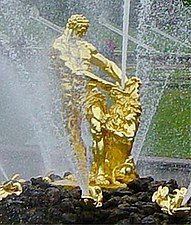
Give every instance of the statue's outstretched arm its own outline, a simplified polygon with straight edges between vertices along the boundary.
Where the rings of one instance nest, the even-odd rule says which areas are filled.
[[[108,74],[111,78],[120,83],[121,81],[122,74],[121,70],[116,64],[105,57],[101,54],[97,52],[93,52],[92,55],[90,62],[95,65],[102,69],[102,70]]]
[[[90,80],[94,82],[98,86],[107,91],[114,87],[117,87],[117,85],[103,79],[88,71],[79,71],[75,74],[78,75],[84,75],[89,78],[90,78]]]

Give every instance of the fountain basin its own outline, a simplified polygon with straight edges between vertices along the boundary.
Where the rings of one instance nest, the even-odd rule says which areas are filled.
[[[4,224],[83,224],[151,224],[189,224],[191,221],[191,214],[184,217],[179,218],[165,214],[161,210],[156,204],[151,201],[153,192],[161,185],[165,185],[171,190],[179,187],[175,180],[165,181],[156,181],[151,177],[139,178],[129,183],[126,188],[120,188],[113,190],[103,190],[103,195],[104,199],[102,208],[88,207],[84,207],[81,201],[81,191],[79,187],[77,187],[71,190],[67,190],[60,186],[55,186],[45,182],[40,178],[33,178],[23,184],[23,192],[19,197],[13,194],[0,202],[0,221]]]

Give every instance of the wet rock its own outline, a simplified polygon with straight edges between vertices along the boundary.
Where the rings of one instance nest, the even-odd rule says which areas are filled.
[[[94,210],[84,210],[82,211],[80,217],[81,215],[81,221],[83,221],[83,223],[90,224],[88,223],[93,223],[95,221]]]
[[[51,188],[47,188],[45,192],[45,194],[47,198],[50,203],[54,204],[59,202],[61,197],[60,190],[54,187],[49,187]]]
[[[55,219],[59,219],[57,218],[61,217],[61,216],[63,212],[59,209],[61,208],[57,206],[48,206],[50,207],[43,210],[45,210],[47,214],[46,214],[48,219],[51,220],[55,218]]]
[[[138,178],[131,182],[127,184],[128,187],[135,192],[139,192],[148,191],[149,185],[149,183],[153,181],[153,178],[151,177],[147,177],[145,178]]]
[[[121,196],[121,200],[123,203],[127,202],[125,203],[133,204],[137,202],[138,202],[138,200],[136,196],[134,195],[132,195],[128,196],[130,195],[126,195],[122,197]]]
[[[77,219],[77,215],[72,213],[63,213],[62,216],[62,222],[65,223],[71,224],[76,223]]]
[[[141,224],[141,219],[140,214],[139,214],[132,212],[129,217],[129,220],[130,224]]]
[[[61,199],[68,198],[72,198],[72,195],[70,191],[66,190],[63,189],[63,191],[62,189],[60,195]]]
[[[53,181],[62,180],[62,179],[59,175],[51,174],[50,173],[49,178]]]
[[[68,177],[66,176],[72,175],[71,172],[65,172],[63,178]]]
[[[147,192],[139,192],[135,194],[135,196],[137,199],[137,201],[148,202],[146,201],[151,201],[152,200],[152,196],[148,194],[150,193]]]
[[[164,213],[160,212],[155,212],[153,215],[154,217],[161,221],[165,221],[169,220],[169,218],[170,216]]]
[[[120,220],[124,219],[128,219],[129,215],[129,212],[124,211],[126,210],[115,209],[113,210],[112,210],[107,220],[106,219],[106,223],[116,223]]]
[[[133,212],[134,213],[141,213],[139,214],[143,213],[143,210],[139,209],[137,206],[128,204],[127,202],[126,204],[122,204],[118,205],[118,209],[122,210],[129,214]]]
[[[43,177],[40,177],[36,178],[31,178],[31,181],[32,185],[38,186],[42,188],[47,188],[51,186],[48,182],[46,182],[41,178]]]
[[[34,211],[36,212],[31,213],[29,217],[28,218],[28,223],[31,224],[37,224],[42,223],[44,216],[45,218],[43,211],[37,210]]]
[[[177,182],[173,179],[172,179],[166,183],[166,186],[170,189],[168,190],[172,193],[174,189],[175,189],[179,188]]]
[[[62,200],[60,204],[60,210],[64,212],[74,212],[75,210],[73,202],[70,200],[72,199],[66,198]]]
[[[156,218],[155,219],[153,215],[150,215],[142,219],[142,224],[149,224],[156,225],[160,224],[158,220]]]
[[[156,212],[156,208],[154,203],[150,202],[152,203],[148,203],[148,201],[146,204],[142,204],[141,208],[144,212],[144,215],[150,215]]]
[[[177,186],[176,182],[172,180],[168,182],[164,181],[157,182],[150,178],[140,178],[130,183],[128,188],[119,188],[116,190],[103,190],[104,200],[103,207],[99,208],[91,207],[87,207],[80,203],[81,192],[79,187],[69,190],[59,186],[54,186],[47,184],[40,178],[34,178],[30,181],[23,184],[23,193],[19,196],[11,195],[1,201],[0,202],[0,224],[78,224],[122,224],[163,224],[161,225],[170,224],[187,224],[191,223],[191,216],[185,216],[181,218],[177,218],[163,213],[157,205],[151,201],[152,195],[158,188],[162,184],[169,185],[169,188],[174,188]],[[134,186],[135,190],[132,189]]]
[[[115,207],[119,205],[121,201],[121,198],[118,196],[114,196],[116,197],[113,197],[106,202],[104,203],[103,208],[110,208]]]
[[[115,224],[118,225],[126,225],[130,224],[129,219],[125,219],[121,220],[117,223]]]
[[[117,189],[112,191],[112,195],[115,196],[121,196],[121,197],[125,195],[131,195],[132,193],[132,191],[127,188],[119,188]]]
[[[106,201],[110,199],[112,195],[112,192],[109,190],[104,190],[103,188],[102,193],[103,191],[103,197],[104,201]]]
[[[156,181],[154,181],[150,183],[150,188],[149,186],[148,192],[155,193],[153,192],[157,191],[159,186],[165,186],[166,185],[166,181],[158,181],[160,182]]]
[[[119,204],[118,207],[120,210],[128,210],[130,208],[130,204],[128,203],[124,203],[126,204]]]
[[[73,188],[70,192],[71,194],[74,198],[79,199],[81,198],[81,191],[79,187],[75,187],[77,188]]]
[[[96,223],[100,223],[100,221],[105,221],[107,219],[111,212],[110,210],[106,210],[101,208],[100,209],[94,210],[94,220],[95,218],[94,222]]]

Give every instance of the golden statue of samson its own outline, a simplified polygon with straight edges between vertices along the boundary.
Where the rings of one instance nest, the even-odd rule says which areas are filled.
[[[63,104],[64,110],[68,110],[70,116],[67,116],[65,125],[69,132],[71,142],[77,158],[83,161],[85,157],[85,149],[81,134],[81,110],[85,111],[85,116],[90,125],[90,129],[93,141],[92,146],[93,156],[93,160],[90,178],[90,184],[108,187],[122,186],[128,182],[136,178],[134,166],[131,156],[130,157],[133,142],[139,123],[139,119],[141,112],[141,106],[139,100],[139,88],[141,83],[139,79],[135,77],[125,79],[125,88],[123,89],[120,83],[122,74],[120,68],[114,63],[99,53],[93,45],[83,40],[89,26],[89,21],[82,15],[74,15],[69,18],[65,29],[63,35],[56,39],[53,44],[53,50],[51,55],[54,66],[61,82],[61,87],[63,94],[64,103]],[[93,71],[94,66],[99,68],[110,77],[110,82],[96,75]],[[83,97],[81,90],[79,89],[71,94],[70,90],[75,87],[76,88],[81,85],[84,85],[85,93]],[[82,109],[80,104],[84,103]]]

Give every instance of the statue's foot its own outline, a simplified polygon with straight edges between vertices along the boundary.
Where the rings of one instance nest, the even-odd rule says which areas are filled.
[[[127,184],[119,182],[120,181],[114,181],[113,184],[118,187],[121,187],[124,188],[122,187],[126,188],[127,186]]]
[[[103,175],[97,175],[97,178],[96,176],[94,181],[96,185],[109,185],[110,183],[108,179]]]

